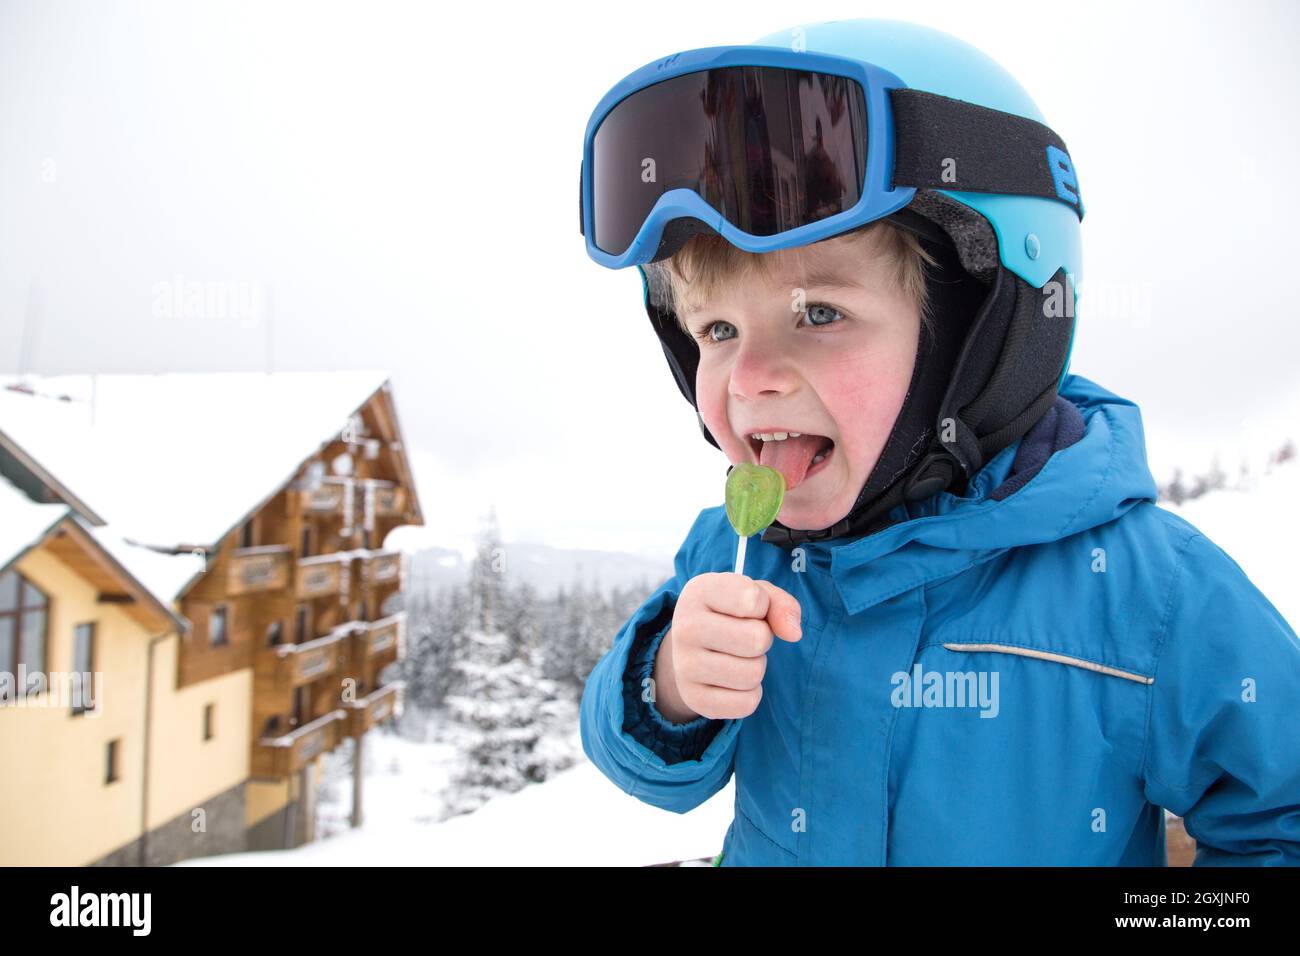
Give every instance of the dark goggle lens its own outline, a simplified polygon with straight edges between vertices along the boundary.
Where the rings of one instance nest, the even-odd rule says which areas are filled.
[[[628,249],[656,201],[666,191],[681,188],[694,190],[736,228],[757,236],[774,235],[849,210],[860,199],[867,155],[865,96],[857,81],[836,75],[772,67],[736,66],[684,74],[644,88],[621,100],[602,121],[593,138],[592,154],[594,245],[608,254],[619,255]]]

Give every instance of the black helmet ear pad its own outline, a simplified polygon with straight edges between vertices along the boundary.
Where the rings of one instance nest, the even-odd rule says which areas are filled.
[[[652,326],[661,345],[667,362],[680,391],[689,403],[696,409],[699,426],[706,440],[721,451],[720,446],[710,433],[699,414],[695,394],[695,385],[699,356],[698,345],[679,326],[674,312],[669,305],[654,301],[647,284],[644,304]],[[677,244],[677,249],[690,238],[689,234]]]

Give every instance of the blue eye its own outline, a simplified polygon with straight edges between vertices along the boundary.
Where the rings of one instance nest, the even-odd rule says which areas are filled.
[[[824,322],[818,322],[813,319],[814,315],[823,315],[827,313],[843,318],[843,314],[833,307],[822,303],[810,304],[805,313],[809,319],[811,324],[815,326],[821,326],[833,324],[833,320]]]
[[[730,323],[723,321],[716,321],[708,324],[701,328],[694,336],[701,341],[715,343],[719,340],[711,336],[711,332],[715,327],[720,326],[729,329],[734,333],[735,327]]]
[[[736,332],[735,326],[729,322],[718,320],[707,324],[694,333],[694,337],[702,343],[716,344],[734,336]],[[832,306],[822,303],[814,303],[809,306],[803,314],[809,319],[809,324],[814,327],[824,327],[843,319],[844,314]],[[721,338],[713,336],[713,330],[719,327],[725,331]],[[816,321],[823,316],[829,316],[826,321]],[[725,334],[726,330],[730,330],[730,335]]]

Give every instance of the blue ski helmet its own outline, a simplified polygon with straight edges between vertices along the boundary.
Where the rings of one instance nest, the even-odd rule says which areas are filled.
[[[914,233],[942,265],[926,278],[939,318],[960,340],[945,343],[949,360],[940,373],[918,360],[914,383],[879,462],[848,515],[826,530],[790,529],[775,521],[762,538],[789,547],[801,541],[870,533],[900,519],[896,506],[963,485],[996,454],[1020,438],[1051,407],[1068,370],[1081,261],[1082,198],[1069,152],[1019,82],[989,56],[943,31],[897,20],[855,19],[802,25],[761,37],[751,44],[684,51],[638,69],[605,95],[587,126],[580,198],[580,224],[591,258],[613,269],[635,264],[642,274],[643,303],[681,392],[694,407],[698,345],[679,328],[661,288],[651,281],[646,266],[667,259],[698,233],[714,233],[746,251],[762,252],[820,241],[881,218]],[[621,197],[599,182],[602,123],[632,95],[652,87],[666,92],[672,79],[735,66],[818,71],[852,79],[865,91],[859,113],[862,164],[851,207],[820,219],[763,222],[700,181],[647,199]],[[642,97],[641,115],[623,123],[625,137],[651,131],[655,108]],[[718,445],[699,417],[704,438]]]

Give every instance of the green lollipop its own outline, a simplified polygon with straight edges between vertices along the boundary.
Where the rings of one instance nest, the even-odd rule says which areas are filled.
[[[744,462],[733,466],[727,477],[725,495],[726,511],[732,526],[741,537],[749,537],[768,527],[779,514],[786,488],[784,478],[780,472],[771,467]]]
[[[767,528],[776,519],[780,511],[786,487],[783,475],[771,467],[744,462],[733,466],[726,477],[725,502],[728,518],[739,537],[735,569],[735,573],[742,574],[747,538]]]

